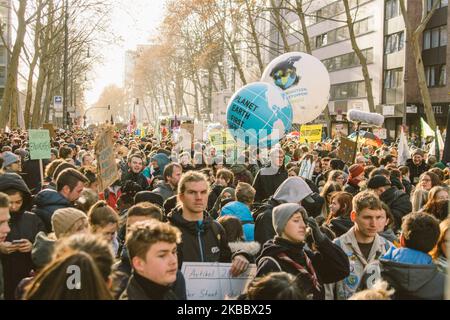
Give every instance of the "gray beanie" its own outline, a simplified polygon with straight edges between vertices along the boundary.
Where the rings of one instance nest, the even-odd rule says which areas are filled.
[[[12,164],[17,162],[20,160],[19,156],[18,156],[13,153],[8,151],[9,152],[4,152],[3,157],[3,168],[5,168]]]
[[[300,205],[295,203],[287,203],[276,206],[273,210],[272,217],[273,226],[278,236],[281,236],[287,223],[294,214],[295,213],[300,211],[302,214],[306,214],[306,210]]]

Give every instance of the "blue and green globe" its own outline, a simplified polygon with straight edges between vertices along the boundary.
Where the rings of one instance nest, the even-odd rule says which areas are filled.
[[[235,139],[251,145],[258,145],[260,148],[269,147],[276,144],[291,130],[293,115],[292,107],[286,94],[279,88],[272,84],[260,82],[256,82],[245,86],[235,93],[231,99],[227,109],[227,118],[228,126]]]

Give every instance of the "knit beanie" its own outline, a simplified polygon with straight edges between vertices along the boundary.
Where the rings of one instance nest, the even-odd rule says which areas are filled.
[[[5,152],[4,151],[3,158],[3,168],[5,168],[14,163],[18,162],[19,160],[19,156],[18,156],[13,153],[9,151]]]
[[[415,155],[419,155],[423,157],[424,157],[424,153],[423,150],[419,149],[415,149],[412,153],[411,156],[414,157]]]
[[[350,166],[349,171],[350,175],[349,179],[354,178],[358,176],[365,171],[363,166],[358,164],[353,164],[355,165]]]
[[[58,239],[69,231],[75,223],[81,219],[88,219],[84,212],[74,208],[63,208],[55,211],[51,219],[52,227],[55,234]]]
[[[276,206],[273,210],[272,219],[273,226],[278,236],[281,236],[287,224],[290,219],[295,213],[299,211],[303,214],[306,214],[306,211],[301,205],[293,203],[287,203]]]

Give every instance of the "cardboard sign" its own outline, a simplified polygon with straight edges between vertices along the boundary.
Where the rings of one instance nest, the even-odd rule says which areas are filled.
[[[310,143],[312,143],[321,142],[322,138],[322,132],[323,126],[324,125],[321,124],[317,125],[302,125],[300,131],[300,143],[306,143],[306,141]]]
[[[29,136],[30,160],[48,159],[52,158],[51,157],[51,152],[50,137],[49,130],[29,130]]]
[[[214,129],[216,130],[211,130],[208,135],[209,140],[210,140],[212,145],[219,151],[223,151],[229,148],[233,148],[237,145],[233,137],[229,131],[220,130]]]
[[[353,164],[354,159],[353,159],[356,146],[356,142],[344,137],[341,137],[340,140],[341,142],[339,148],[338,154],[338,158],[345,162],[347,164]]]
[[[44,123],[43,125],[43,129],[45,129],[49,131],[50,135],[50,137],[54,138],[56,135],[56,134],[53,124],[49,123]]]
[[[118,171],[114,155],[114,148],[113,139],[114,131],[112,126],[104,128],[97,137],[95,141],[95,153],[97,161],[98,170],[99,178],[99,184],[100,190],[104,190],[108,187],[115,181],[119,178]]]
[[[181,270],[184,276],[186,283],[187,300],[223,300],[227,297],[235,297],[243,293],[248,282],[254,278],[257,270],[256,265],[252,264],[249,267],[246,272],[237,277],[232,277],[230,274],[231,263],[204,263],[184,262]]]

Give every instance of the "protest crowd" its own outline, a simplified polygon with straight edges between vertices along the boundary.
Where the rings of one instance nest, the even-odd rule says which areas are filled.
[[[400,150],[399,143],[359,144],[355,157],[348,161],[342,158],[339,140],[326,139],[316,143],[300,143],[297,136],[286,136],[278,144],[264,150],[249,146],[241,150],[215,146],[208,140],[194,140],[190,148],[181,148],[172,132],[147,132],[137,135],[124,129],[108,129],[104,127],[93,130],[81,129],[56,130],[51,136],[49,160],[31,159],[29,131],[15,130],[1,134],[0,177],[0,297],[7,300],[57,300],[72,299],[95,300],[185,300],[189,298],[187,278],[182,271],[183,263],[229,263],[230,277],[238,277],[254,266],[254,274],[240,294],[225,298],[243,300],[324,300],[444,299],[447,267],[446,239],[450,224],[448,216],[450,169],[424,142],[409,139],[408,150]],[[100,165],[102,148],[111,148],[109,170]],[[111,138],[100,148],[99,135],[111,130]],[[77,266],[80,276],[71,282],[70,266]]]

